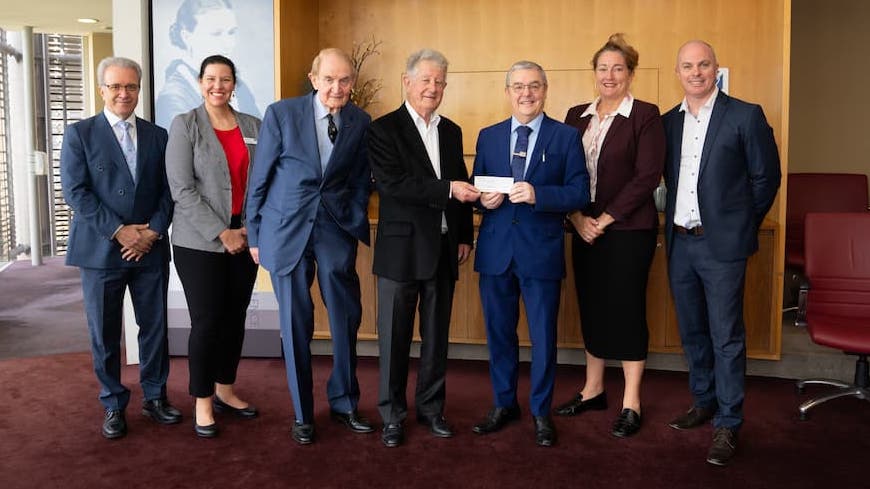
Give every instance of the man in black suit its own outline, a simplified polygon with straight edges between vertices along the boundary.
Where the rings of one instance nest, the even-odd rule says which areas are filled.
[[[712,47],[703,41],[691,41],[681,46],[675,70],[686,94],[683,103],[662,116],[667,138],[665,178],[668,191],[665,220],[669,279],[675,303],[681,340],[688,364],[693,407],[670,423],[674,429],[693,429],[712,419],[715,434],[706,461],[716,465],[728,465],[736,450],[738,429],[742,426],[746,354],[743,304],[746,261],[758,248],[757,231],[773,202],[781,181],[780,161],[773,133],[760,106],[744,102],[719,91],[716,84],[717,62]]]
[[[459,267],[470,255],[473,237],[471,202],[479,198],[479,192],[467,182],[468,172],[464,162],[461,129],[454,123],[436,113],[446,87],[447,59],[437,51],[422,49],[409,57],[403,79],[406,101],[401,107],[373,122],[370,127],[369,151],[372,170],[379,197],[379,221],[374,249],[373,273],[378,276],[378,301],[377,322],[380,356],[379,409],[384,425],[382,440],[389,447],[399,446],[404,440],[403,422],[407,415],[406,388],[410,346],[413,334],[415,310],[419,299],[421,350],[415,397],[418,421],[428,426],[435,437],[451,437],[453,432],[443,416],[448,338],[453,295]]]

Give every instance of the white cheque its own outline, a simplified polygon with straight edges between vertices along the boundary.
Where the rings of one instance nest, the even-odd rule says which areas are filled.
[[[474,186],[481,192],[494,192],[508,194],[514,183],[514,179],[510,177],[478,176],[474,176]]]

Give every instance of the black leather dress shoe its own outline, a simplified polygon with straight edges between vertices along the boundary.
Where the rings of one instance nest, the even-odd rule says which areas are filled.
[[[692,407],[688,412],[676,418],[669,423],[669,426],[675,429],[683,430],[690,429],[701,426],[710,420],[715,413],[715,410],[701,407]]]
[[[244,419],[252,419],[258,417],[258,411],[255,406],[249,405],[244,408],[236,408],[224,402],[216,394],[213,398],[213,407],[216,412],[221,413],[229,413]]]
[[[557,416],[575,416],[587,410],[603,410],[607,409],[607,405],[606,392],[603,391],[594,397],[584,400],[582,394],[578,394],[572,399],[565,403],[558,406],[554,411]]]
[[[550,447],[554,445],[556,441],[556,430],[551,418],[548,416],[534,416],[534,420],[536,439],[536,444],[545,447]]]
[[[127,427],[124,412],[120,410],[107,410],[105,412],[105,417],[102,426],[102,435],[108,439],[116,439],[125,436],[127,432]]]
[[[298,422],[293,424],[291,435],[293,440],[302,445],[312,444],[314,440],[314,425],[310,423],[303,424]]]
[[[612,430],[612,435],[623,438],[631,436],[638,432],[641,427],[641,418],[640,414],[633,410],[627,408],[622,410],[622,411],[614,423]]]
[[[714,430],[713,437],[713,441],[707,455],[707,462],[714,465],[723,466],[728,465],[736,453],[737,447],[737,432],[728,428],[721,427]]]
[[[389,423],[384,426],[381,439],[385,446],[390,447],[396,447],[401,445],[404,440],[404,432],[402,424],[398,423]]]
[[[347,427],[352,431],[356,433],[370,433],[374,431],[374,429],[369,421],[360,415],[358,411],[355,410],[347,413],[342,413],[334,411],[330,413],[332,418]]]
[[[167,399],[161,399],[147,400],[143,402],[142,414],[149,417],[160,424],[176,424],[182,421],[182,416],[180,412],[169,403]]]
[[[509,408],[495,407],[489,412],[484,420],[474,426],[472,430],[478,434],[486,434],[498,431],[511,421],[519,419],[521,414],[520,406],[514,406]]]
[[[429,427],[430,431],[435,437],[448,438],[453,436],[453,432],[443,415],[439,415],[429,416],[418,415],[417,420],[421,424]]]
[[[219,432],[216,422],[211,424],[203,426],[198,424],[194,421],[194,429],[197,436],[203,438],[213,438],[217,436]]]

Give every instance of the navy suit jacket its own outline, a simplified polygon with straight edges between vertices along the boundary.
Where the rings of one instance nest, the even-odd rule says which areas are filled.
[[[707,132],[701,157],[697,193],[701,221],[712,252],[719,260],[728,261],[747,258],[758,249],[757,231],[773,202],[781,181],[780,161],[773,133],[759,105],[747,103],[720,92],[716,99]],[[684,115],[677,105],[662,117],[667,137],[667,152],[664,175],[668,191],[665,215],[665,234],[669,256],[673,243],[673,223],[679,175]]]
[[[103,112],[97,115],[66,127],[61,153],[61,181],[65,200],[74,212],[67,248],[66,263],[73,266],[92,268],[109,268],[163,266],[170,259],[168,239],[158,240],[149,252],[138,262],[124,260],[121,255],[121,245],[111,237],[122,224],[148,224],[150,229],[165,237],[172,217],[173,203],[166,178],[164,156],[167,140],[167,131],[140,118],[136,119],[138,184],[134,183],[119,143]]]
[[[260,263],[269,271],[281,275],[289,274],[298,263],[309,240],[321,204],[343,231],[369,245],[368,203],[371,185],[371,177],[365,138],[371,117],[350,102],[341,109],[341,127],[326,169],[322,175],[314,118],[313,93],[307,95],[278,101],[268,107],[261,126],[252,172],[249,178],[246,206],[247,229],[249,246],[259,248]]]
[[[475,259],[475,270],[483,274],[497,275],[506,272],[512,260],[516,260],[516,274],[521,277],[550,280],[559,280],[565,276],[564,246],[564,220],[566,213],[584,208],[589,203],[589,180],[578,130],[545,116],[524,178],[535,188],[536,205],[510,203],[506,195],[501,205],[493,210],[483,209],[483,219],[480,226]],[[512,177],[510,137],[511,118],[483,129],[478,136],[473,176]]]

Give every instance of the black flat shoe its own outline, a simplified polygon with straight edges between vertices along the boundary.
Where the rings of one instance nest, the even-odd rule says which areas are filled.
[[[197,436],[203,438],[213,438],[218,436],[219,431],[216,423],[204,426],[198,424],[194,421],[194,429]]]
[[[213,407],[216,412],[221,413],[227,413],[232,414],[244,419],[252,419],[258,417],[258,412],[257,408],[249,404],[246,408],[236,408],[224,402],[216,394],[213,398]]]
[[[640,414],[633,410],[627,408],[622,410],[622,411],[615,421],[612,430],[612,434],[617,437],[625,438],[633,435],[639,431],[641,427],[641,418]]]
[[[578,394],[573,398],[567,402],[557,407],[554,411],[557,416],[575,416],[587,410],[603,410],[607,409],[607,405],[606,392],[602,391],[599,395],[586,400],[583,399],[582,394]]]

